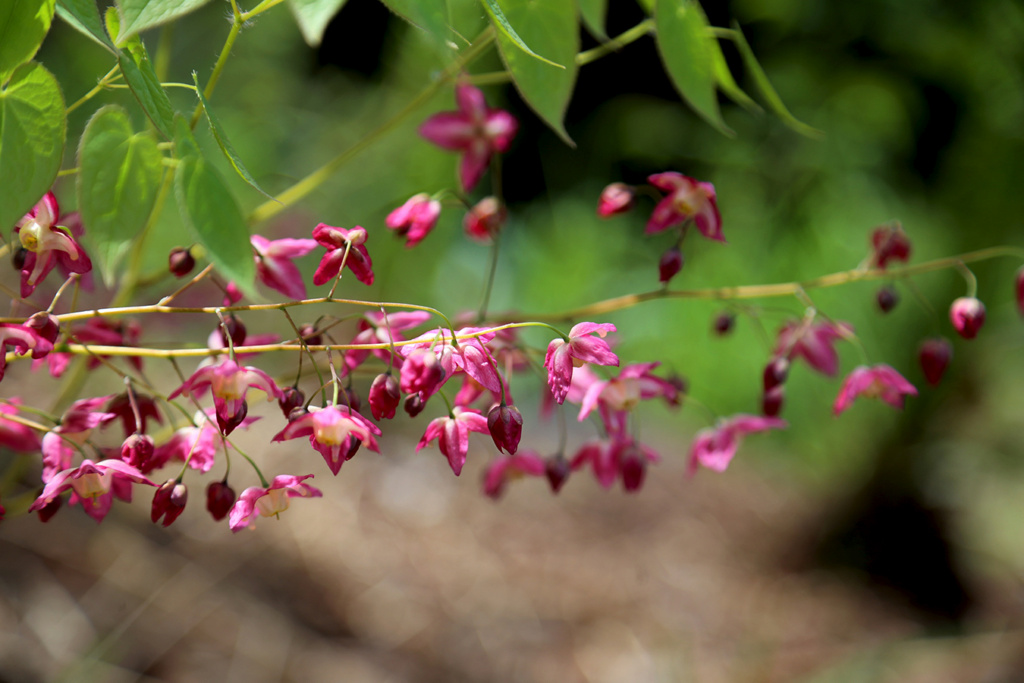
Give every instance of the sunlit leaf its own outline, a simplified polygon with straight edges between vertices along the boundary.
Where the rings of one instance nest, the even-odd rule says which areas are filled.
[[[346,0],[288,0],[289,7],[307,44],[313,47],[319,46],[322,41],[324,33],[331,20],[345,4]]]
[[[56,10],[61,19],[77,30],[111,51],[115,51],[115,46],[105,30],[97,8],[95,0],[58,0]]]
[[[6,232],[50,189],[58,173],[62,159],[66,132],[66,106],[59,86],[53,75],[38,63],[30,62],[15,70],[5,88],[0,91],[0,227]]]
[[[603,40],[607,38],[605,28],[608,0],[578,0],[579,9],[583,21],[589,31],[596,37]]]
[[[194,10],[210,1],[208,0],[119,0],[118,5],[121,17],[121,23],[120,32],[115,41],[119,46],[130,37],[144,30],[154,27],[172,20]]]
[[[719,49],[710,33],[708,24],[700,5],[693,0],[660,0],[655,7],[655,21],[658,48],[670,77],[677,89],[690,106],[719,131],[729,135],[733,134],[721,118],[716,92],[716,76],[714,66],[714,50]]]
[[[499,44],[503,41],[514,46],[527,55],[553,66],[560,68],[565,68],[565,66],[540,55],[533,51],[524,41],[509,22],[502,8],[496,0],[480,0],[499,36]],[[531,2],[531,9],[542,11],[544,7],[535,3]]]
[[[176,120],[176,151],[180,159],[174,178],[176,200],[182,220],[205,250],[217,270],[226,278],[233,281],[250,294],[254,291],[255,268],[249,232],[240,209],[218,173],[201,155],[186,121],[180,117]]]
[[[4,82],[17,67],[32,59],[47,33],[51,24],[55,7],[55,0],[3,0],[0,4],[0,83]]]
[[[172,131],[174,112],[167,95],[153,69],[143,46],[139,43],[132,46],[130,53],[120,52],[118,60],[122,74],[131,91],[147,116],[165,139],[171,139],[173,135]]]
[[[153,207],[162,173],[162,157],[152,133],[134,133],[127,112],[117,105],[109,105],[98,110],[88,123],[82,137],[78,152],[79,171],[77,184],[79,209],[93,257],[98,263],[105,282],[109,285],[115,284],[118,264],[133,240],[145,226]]]

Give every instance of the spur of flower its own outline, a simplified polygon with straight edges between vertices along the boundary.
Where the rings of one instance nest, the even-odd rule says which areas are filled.
[[[250,487],[244,490],[232,507],[229,514],[229,528],[236,532],[245,528],[251,528],[255,523],[257,517],[272,517],[288,509],[292,497],[322,497],[322,492],[304,481],[313,477],[313,473],[301,476],[289,475],[277,475],[268,487]]]
[[[320,286],[338,277],[342,267],[347,266],[359,281],[367,285],[372,285],[374,280],[372,261],[365,246],[367,231],[360,226],[350,229],[331,226],[320,222],[314,229],[312,234],[315,241],[327,249],[314,274],[314,285]]]
[[[688,475],[692,476],[700,465],[718,472],[725,471],[733,458],[744,436],[754,433],[788,427],[787,422],[778,418],[739,414],[722,421],[715,427],[699,431],[692,442],[688,465]]]
[[[711,183],[701,182],[677,172],[665,172],[649,176],[648,181],[657,188],[667,194],[656,206],[646,226],[646,234],[658,233],[691,219],[701,234],[710,239],[724,242],[721,217],[717,205],[715,189]]]
[[[24,216],[15,225],[14,230],[22,247],[28,252],[21,270],[21,296],[26,297],[30,296],[38,285],[56,265],[61,264],[70,272],[84,274],[92,269],[91,261],[85,252],[72,236],[68,228],[57,225],[60,215],[60,208],[53,192],[48,193]]]
[[[493,155],[507,151],[518,129],[518,122],[508,111],[488,108],[482,91],[464,81],[455,88],[458,111],[441,112],[431,117],[420,126],[419,134],[444,149],[461,152],[462,156],[459,168],[459,178],[464,191],[469,192],[476,186],[486,169]]]
[[[601,324],[590,322],[576,324],[570,331],[567,339],[555,339],[550,342],[546,352],[544,366],[548,372],[548,384],[557,403],[562,404],[570,387],[574,367],[579,367],[588,362],[598,365],[619,366],[619,358],[611,349],[609,345],[603,338],[610,332],[616,332],[615,325],[608,323]]]
[[[333,474],[337,475],[343,463],[352,458],[360,447],[364,445],[371,451],[380,452],[375,436],[381,435],[381,430],[367,419],[347,406],[340,408],[333,404],[323,408],[310,407],[309,411],[290,421],[284,429],[272,438],[276,442],[308,436],[311,444],[324,458]]]
[[[834,414],[838,416],[849,407],[856,398],[863,396],[869,398],[878,398],[898,409],[904,408],[905,396],[910,395],[916,396],[918,393],[915,387],[891,366],[884,364],[880,364],[870,367],[858,366],[845,379],[833,406]]]
[[[240,424],[247,414],[246,393],[249,387],[257,388],[267,393],[267,400],[276,400],[282,398],[282,392],[265,372],[250,366],[243,367],[233,360],[228,359],[214,365],[202,366],[168,397],[172,399],[179,395],[187,396],[194,392],[201,394],[207,387],[211,388],[213,394],[218,424],[225,435],[229,434]]]

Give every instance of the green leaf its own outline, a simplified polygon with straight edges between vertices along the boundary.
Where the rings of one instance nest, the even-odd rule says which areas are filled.
[[[720,90],[733,101],[750,111],[760,112],[761,108],[738,86],[728,66],[720,45],[717,40],[711,40],[710,47],[712,56],[713,70],[716,82]]]
[[[60,88],[54,76],[38,63],[30,62],[15,70],[5,88],[0,91],[0,229],[7,231],[51,188],[61,164],[66,133],[66,107]]]
[[[209,122],[212,132],[222,151],[236,171],[248,184],[265,196],[270,199],[275,199],[262,189],[256,182],[243,164],[240,158],[230,143],[219,121],[213,114],[198,82],[197,74],[193,72],[193,80],[196,86],[196,92]]]
[[[578,0],[579,8],[583,22],[592,35],[601,40],[606,40],[607,36],[605,28],[608,0]]]
[[[86,126],[78,151],[79,170],[77,183],[78,205],[94,259],[98,261],[104,281],[109,286],[116,284],[117,267],[133,240],[144,228],[152,210],[163,171],[162,156],[151,133],[134,133],[127,113],[118,105],[107,105],[96,112]]]
[[[32,59],[48,32],[55,11],[55,0],[4,0],[0,5],[0,83],[4,82],[16,68]]]
[[[255,268],[249,232],[242,213],[227,187],[211,165],[202,157],[186,121],[181,116],[176,119],[176,150],[180,157],[174,180],[177,203],[183,221],[197,240],[206,250],[208,256],[219,272],[250,294],[254,293]]]
[[[725,124],[721,117],[715,88],[716,82],[713,47],[718,48],[716,40],[710,33],[708,24],[700,5],[693,0],[659,0],[655,6],[655,18],[657,42],[660,54],[672,81],[686,102],[709,123],[727,136],[735,134]]]
[[[457,39],[456,43],[461,46],[467,45],[483,30],[487,27],[487,16],[481,5],[479,0],[446,0],[448,15],[448,24],[452,32]]]
[[[142,31],[167,22],[194,10],[210,1],[208,0],[120,0],[118,4],[121,20],[120,32],[114,41],[119,45],[123,45],[128,38]]]
[[[555,66],[548,60],[539,61],[526,55],[517,43],[504,32],[498,31],[497,40],[500,54],[512,76],[514,84],[526,102],[567,144],[574,145],[563,127],[563,118],[574,87],[577,71],[575,57],[579,49],[579,34],[575,0],[502,0],[503,16],[508,18],[528,41],[546,54],[566,64],[567,68]]]
[[[59,0],[55,11],[64,21],[83,34],[115,53],[116,48],[105,30],[96,5],[95,0]]]
[[[505,40],[526,54],[536,59],[558,68],[565,68],[563,65],[543,57],[532,50],[517,33],[510,24],[497,0],[481,0],[492,24],[497,29],[499,45]],[[546,9],[542,6],[532,8],[540,12]],[[519,0],[518,4],[525,4],[524,0]]]
[[[425,31],[436,45],[444,47],[450,37],[449,20],[447,6],[442,0],[382,0],[383,4],[396,14],[415,26]]]
[[[141,43],[132,46],[130,54],[123,51],[119,53],[118,62],[125,81],[146,115],[153,123],[162,136],[169,140],[173,137],[172,131],[174,115],[174,110],[150,63],[144,48]]]
[[[313,47],[319,46],[322,41],[324,33],[330,21],[345,4],[346,0],[288,0],[289,7],[307,44]]]
[[[742,33],[738,24],[734,23],[735,37],[735,42],[747,69],[770,110],[774,112],[787,126],[799,133],[808,137],[819,138],[824,136],[823,132],[800,121],[791,114],[772,85]]]
[[[641,6],[641,7],[648,15],[652,15],[654,11],[655,0],[637,0],[637,4]]]

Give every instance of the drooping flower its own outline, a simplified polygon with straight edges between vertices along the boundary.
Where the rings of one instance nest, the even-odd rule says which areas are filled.
[[[13,351],[21,355],[31,352],[34,359],[44,358],[53,348],[53,344],[35,330],[25,325],[10,323],[0,323],[0,380],[2,380],[5,372],[7,347],[11,347]]]
[[[634,188],[621,182],[617,182],[610,184],[604,188],[600,196],[597,211],[597,215],[604,218],[627,212],[632,208],[635,194]]]
[[[344,265],[351,269],[357,279],[367,285],[372,285],[374,280],[372,261],[364,244],[368,237],[366,230],[359,226],[349,229],[331,226],[320,222],[314,229],[312,234],[316,242],[327,249],[314,274],[314,285],[320,286],[335,279]]]
[[[938,386],[953,356],[952,344],[944,336],[925,340],[920,345],[918,354],[919,362],[927,382],[932,386]]]
[[[503,455],[496,458],[489,464],[484,476],[484,493],[495,500],[501,497],[508,482],[526,476],[534,476],[539,477],[545,475],[545,461],[536,452],[527,451],[516,455]]]
[[[360,414],[346,407],[342,408],[332,405],[324,408],[310,407],[309,412],[289,421],[288,425],[271,440],[278,442],[308,436],[311,444],[323,457],[334,475],[338,474],[343,463],[352,458],[360,447],[364,445],[371,451],[380,452],[375,436],[381,434],[381,430],[375,425]]]
[[[801,357],[814,369],[828,376],[834,376],[838,372],[839,358],[833,346],[837,340],[848,338],[853,332],[852,326],[847,323],[834,323],[827,321],[816,323],[806,320],[800,321],[790,321],[779,332],[774,354],[774,358],[786,358],[790,360]]]
[[[156,524],[163,516],[162,525],[166,528],[176,520],[184,510],[188,496],[187,487],[182,483],[174,479],[170,479],[159,487],[154,495],[151,511],[151,521]]]
[[[873,250],[872,261],[875,267],[884,270],[890,261],[908,262],[911,252],[911,244],[898,221],[890,225],[886,225],[875,228],[871,236]]]
[[[368,398],[372,414],[375,420],[386,419],[392,419],[401,400],[401,394],[398,381],[389,373],[382,373],[375,378],[370,388]]]
[[[515,455],[521,438],[523,419],[519,409],[503,402],[491,409],[488,414],[487,419],[488,430],[498,450],[506,452],[511,455]]]
[[[117,497],[130,500],[131,482],[142,483],[152,486],[156,485],[135,468],[117,459],[109,459],[94,463],[86,458],[78,467],[65,469],[56,473],[48,480],[36,501],[30,506],[29,511],[41,510],[51,503],[66,490],[73,490],[71,503],[81,502],[85,511],[100,522],[109,510],[116,487],[127,487],[126,491],[122,490]]]
[[[975,297],[960,297],[951,304],[949,315],[953,326],[961,337],[968,340],[975,338],[985,322],[986,312],[984,304]]]
[[[135,403],[138,408],[142,424],[136,424],[135,414],[131,400],[127,393],[120,394],[112,398],[105,408],[106,412],[113,413],[121,419],[124,432],[126,437],[136,432],[146,433],[147,429],[147,422],[151,417],[159,424],[164,424],[155,400],[150,396],[136,392],[134,392]]]
[[[102,396],[75,401],[65,412],[61,419],[60,424],[44,435],[41,444],[43,459],[42,479],[46,483],[58,472],[69,468],[75,451],[73,444],[82,445],[89,438],[93,430],[115,419],[117,415],[102,410],[101,406],[109,400],[111,396]]]
[[[589,322],[576,324],[571,330],[567,339],[553,339],[547,348],[544,365],[548,372],[548,384],[557,403],[563,403],[572,379],[573,368],[582,366],[586,362],[608,366],[619,366],[619,359],[603,338],[610,332],[616,332],[616,327],[609,323],[600,324]],[[592,334],[599,335],[595,339]]]
[[[678,245],[674,245],[663,253],[659,261],[659,282],[666,286],[670,280],[681,271],[684,261],[683,255]]]
[[[306,255],[317,246],[317,241],[310,239],[289,239],[269,240],[259,235],[252,235],[250,239],[255,253],[256,273],[259,280],[269,287],[294,300],[306,299],[306,289],[301,274],[292,260]]]
[[[483,244],[491,244],[496,236],[501,230],[507,218],[508,212],[496,197],[487,196],[471,208],[464,217],[463,224],[465,234],[473,240]]]
[[[172,399],[179,395],[202,394],[208,386],[212,389],[218,424],[225,435],[229,435],[241,422],[247,414],[247,405],[245,399],[248,388],[253,387],[266,392],[268,401],[280,399],[283,394],[271,378],[263,371],[251,366],[241,367],[235,360],[227,359],[217,364],[202,366],[168,397]]]
[[[716,427],[699,431],[692,442],[688,465],[688,475],[692,476],[700,465],[718,472],[725,471],[733,458],[744,436],[754,433],[788,427],[787,423],[779,418],[740,414],[720,422]]]
[[[226,479],[218,482],[213,482],[208,486],[206,491],[207,503],[207,509],[215,520],[219,521],[227,516],[236,499],[236,495],[234,491],[227,483]]]
[[[464,465],[468,451],[469,432],[473,431],[484,434],[489,434],[487,419],[475,409],[455,407],[450,416],[437,418],[430,422],[416,447],[417,453],[432,441],[437,438],[440,451],[446,456],[454,475],[459,476]]]
[[[390,212],[385,220],[387,227],[396,231],[397,236],[406,237],[406,248],[412,248],[425,238],[436,226],[441,210],[441,204],[437,199],[432,199],[425,193],[419,193],[410,198],[401,206]]]
[[[250,487],[244,490],[230,510],[229,521],[229,528],[236,532],[244,528],[251,528],[255,523],[257,516],[266,517],[275,516],[288,509],[292,497],[322,497],[322,492],[304,481],[313,477],[313,473],[301,476],[289,475],[277,475],[269,487]]]
[[[68,341],[75,343],[110,346],[137,347],[141,334],[141,327],[138,321],[131,319],[120,321],[115,321],[102,317],[95,317],[89,319],[86,323],[71,328]],[[90,357],[87,365],[89,369],[93,369],[102,364],[101,359],[110,358],[99,353],[98,357]],[[138,356],[128,356],[127,360],[138,370],[142,370],[142,359]]]
[[[880,364],[870,367],[858,366],[846,377],[832,409],[837,416],[847,409],[855,399],[861,396],[881,399],[899,410],[904,407],[905,396],[918,394],[916,388],[893,368],[885,364]]]
[[[197,412],[193,419],[197,426],[188,426],[175,431],[168,441],[156,448],[153,456],[145,466],[140,468],[145,473],[161,467],[171,460],[187,462],[189,467],[203,473],[211,470],[217,453],[223,451],[226,442],[219,428],[214,423],[216,416],[214,407],[202,412]],[[236,428],[246,428],[260,418],[256,417],[245,417]]]
[[[623,368],[616,377],[609,380],[599,380],[595,377],[586,389],[581,401],[579,421],[585,420],[595,407],[600,407],[601,413],[605,420],[606,426],[610,426],[607,415],[614,412],[632,410],[640,401],[658,397],[664,398],[669,405],[678,406],[680,390],[673,382],[653,375],[651,371],[659,366],[659,361],[641,364],[632,364]]]
[[[54,267],[60,264],[69,272],[85,274],[93,268],[90,259],[66,227],[59,226],[60,208],[53,192],[48,192],[29,212],[17,222],[14,229],[22,246],[28,251],[21,273],[21,297],[29,297],[38,285]]]
[[[1017,307],[1019,312],[1024,316],[1024,265],[1016,271],[1015,280],[1015,286],[1014,290]]]
[[[647,463],[660,461],[658,453],[644,444],[637,442],[631,435],[620,433],[612,434],[611,438],[587,442],[577,452],[571,462],[571,469],[575,471],[589,465],[599,484],[605,488],[609,488],[620,478],[625,490],[631,492],[638,490],[643,485]]]
[[[456,86],[456,99],[459,110],[435,114],[422,124],[419,131],[424,138],[445,149],[463,153],[458,172],[463,191],[469,192],[475,187],[486,169],[493,154],[507,151],[518,129],[518,122],[508,111],[488,108],[482,91],[464,81]]]
[[[431,314],[426,311],[409,311],[391,312],[386,315],[378,310],[365,313],[358,325],[358,332],[350,343],[354,345],[367,344],[385,344],[404,341],[405,337],[401,332],[420,325],[430,319]],[[404,361],[400,352],[395,354],[388,348],[371,350],[361,349],[349,349],[344,355],[346,373],[352,372],[364,362],[371,353],[385,363],[391,363],[399,369]],[[315,343],[307,339],[307,343]]]
[[[647,224],[646,234],[654,234],[692,219],[698,230],[707,238],[724,242],[721,217],[717,205],[715,189],[712,184],[699,181],[676,172],[666,172],[649,176],[648,180],[652,185],[668,194],[656,206]]]

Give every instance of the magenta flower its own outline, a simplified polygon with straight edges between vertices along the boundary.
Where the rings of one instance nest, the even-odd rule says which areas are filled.
[[[400,236],[406,238],[406,248],[412,248],[425,238],[435,227],[441,211],[441,202],[431,198],[425,193],[419,193],[410,198],[401,206],[390,212],[385,220],[387,227],[395,231]]]
[[[535,452],[529,451],[516,455],[500,456],[491,462],[484,475],[484,493],[495,500],[501,497],[508,482],[526,476],[545,476],[546,461]]]
[[[0,323],[0,380],[2,380],[5,373],[7,347],[11,347],[14,352],[21,355],[31,352],[34,359],[44,358],[53,348],[52,343],[32,328],[25,325],[9,323]]]
[[[986,312],[984,304],[975,297],[960,297],[951,304],[949,315],[953,326],[961,337],[968,340],[975,338],[985,322]]]
[[[885,364],[880,364],[872,367],[858,366],[846,377],[832,409],[837,416],[847,409],[857,397],[879,398],[898,409],[903,409],[906,395],[918,395],[916,388],[893,368]]]
[[[488,414],[487,421],[489,432],[498,450],[506,452],[510,455],[515,455],[521,438],[523,419],[519,409],[503,402],[491,409]]]
[[[310,239],[289,239],[269,240],[259,235],[251,235],[250,240],[255,252],[256,272],[259,280],[269,287],[294,300],[306,299],[306,289],[301,274],[292,260],[306,255],[317,246],[317,241]]]
[[[919,362],[927,382],[933,387],[939,384],[953,356],[952,344],[945,337],[937,337],[922,341],[918,352]]]
[[[579,449],[571,461],[571,469],[575,471],[589,465],[600,485],[605,488],[611,487],[621,477],[624,489],[631,492],[639,489],[642,485],[648,463],[660,461],[660,457],[657,452],[642,443],[638,443],[630,436],[619,433],[608,439],[588,442]]]
[[[688,465],[688,475],[691,476],[696,472],[699,465],[721,473],[726,470],[737,450],[743,437],[749,434],[775,429],[785,428],[789,424],[778,418],[739,414],[720,422],[716,427],[699,431],[692,442]]]
[[[835,376],[838,371],[839,361],[834,345],[836,341],[850,336],[853,332],[852,326],[847,323],[834,323],[826,321],[817,324],[806,320],[787,323],[779,332],[774,354],[776,358],[786,358],[791,360],[800,356],[814,369],[828,376]]]
[[[11,397],[10,404],[0,404],[0,446],[15,452],[28,453],[38,452],[41,448],[41,443],[36,431],[31,428],[3,417],[5,415],[12,415],[16,416],[19,412],[17,407],[23,403],[18,397]]]
[[[871,240],[873,249],[872,262],[877,268],[884,270],[890,261],[908,262],[911,252],[911,244],[900,224],[896,223],[892,225],[881,226],[872,231]]]
[[[186,486],[174,479],[170,479],[158,488],[154,496],[151,511],[151,519],[155,524],[163,516],[162,525],[166,528],[176,520],[183,511],[187,502],[188,494]]]
[[[386,344],[390,342],[400,342],[406,340],[401,332],[417,326],[430,319],[431,314],[424,311],[404,311],[385,314],[378,311],[372,311],[365,314],[359,322],[358,332],[351,342],[353,344]],[[391,349],[376,349],[372,351],[364,349],[350,349],[344,353],[346,372],[351,372],[361,365],[371,353],[386,363],[391,362],[397,367],[401,367],[403,359],[400,353],[392,354]]]
[[[313,478],[313,473],[301,476],[289,475],[277,475],[268,488],[250,487],[244,490],[230,510],[229,528],[236,532],[244,528],[251,528],[255,523],[257,515],[263,517],[275,516],[288,509],[292,497],[322,497],[321,491],[305,483],[306,479]]]
[[[401,394],[398,381],[389,372],[380,374],[374,379],[368,394],[368,398],[372,414],[375,420],[392,419],[401,400]]]
[[[635,194],[634,188],[620,182],[616,182],[605,187],[600,196],[597,211],[598,216],[606,218],[615,215],[627,212],[632,208]]]
[[[431,117],[421,125],[419,132],[423,137],[444,149],[461,152],[462,158],[459,169],[459,178],[464,191],[469,192],[475,187],[486,169],[493,154],[507,151],[518,129],[518,122],[509,112],[488,108],[482,91],[467,83],[460,83],[456,88],[456,99],[459,111],[440,112]]]
[[[245,398],[248,388],[254,387],[267,393],[267,400],[279,400],[283,394],[271,378],[263,371],[251,366],[241,367],[233,360],[227,359],[215,365],[201,366],[177,389],[168,397],[172,399],[179,395],[187,396],[194,392],[201,395],[208,386],[212,389],[218,424],[225,435],[229,435],[241,422],[248,413]]]
[[[223,451],[225,442],[220,430],[213,422],[215,415],[215,409],[208,409],[204,412],[197,412],[193,418],[197,426],[190,426],[179,429],[163,444],[155,449],[153,457],[141,470],[145,473],[160,467],[172,460],[188,462],[188,466],[202,473],[210,472],[218,452]],[[259,419],[258,417],[246,417],[237,426],[244,429]]]
[[[14,230],[17,234],[21,245],[28,251],[21,273],[21,297],[29,297],[38,285],[54,267],[60,264],[69,272],[85,274],[92,269],[91,261],[66,227],[56,225],[60,214],[59,206],[53,192],[48,193],[20,220],[15,225]]]
[[[434,351],[428,348],[421,348],[410,351],[402,364],[400,378],[400,388],[403,393],[410,394],[420,394],[425,398],[429,398],[442,384],[446,378],[447,374]]]
[[[118,346],[133,347],[138,346],[142,328],[136,320],[112,321],[106,318],[97,317],[89,319],[85,324],[71,328],[68,341],[75,343],[90,344],[108,346]],[[101,354],[98,358],[89,357],[88,368],[93,369],[102,364],[100,358],[110,358]],[[142,370],[142,359],[138,356],[130,356],[126,359],[138,370]]]
[[[497,198],[489,196],[481,200],[468,211],[464,217],[463,224],[465,233],[470,239],[483,244],[491,244],[495,236],[499,233],[507,218],[507,211]]]
[[[645,234],[654,234],[692,219],[698,230],[707,238],[724,242],[721,217],[717,206],[714,186],[706,182],[701,182],[676,172],[666,172],[649,176],[648,181],[657,188],[668,194],[656,206],[647,224]]]
[[[619,366],[619,358],[611,350],[610,346],[602,339],[610,332],[616,332],[616,327],[609,323],[601,324],[585,322],[576,325],[571,329],[567,339],[556,339],[550,342],[545,357],[544,366],[548,371],[548,384],[557,403],[562,404],[568,391],[572,378],[573,368],[582,366],[586,362],[608,366]],[[597,334],[598,339],[590,335]]]
[[[117,418],[116,414],[101,410],[101,406],[109,400],[112,396],[103,396],[75,401],[66,411],[62,417],[59,425],[44,435],[41,444],[43,459],[42,479],[46,483],[58,472],[69,468],[75,449],[68,441],[81,445],[91,436],[93,430]]]
[[[631,411],[640,401],[662,396],[671,406],[679,405],[679,387],[674,383],[651,374],[651,370],[659,366],[659,362],[642,364],[632,364],[623,368],[616,377],[610,380],[599,380],[595,377],[586,389],[581,401],[581,408],[578,420],[584,421],[595,407],[600,407],[602,416],[612,412]]]
[[[372,261],[364,244],[368,237],[365,229],[359,226],[350,230],[321,223],[314,228],[312,235],[316,242],[327,249],[314,274],[314,285],[320,286],[338,277],[342,266],[348,266],[359,281],[372,286],[374,279]]]
[[[343,463],[353,457],[362,444],[372,451],[379,452],[379,448],[374,435],[381,435],[380,429],[360,414],[346,407],[342,410],[333,405],[324,408],[311,407],[308,412],[295,419],[289,421],[288,425],[271,440],[278,442],[308,436],[311,444],[324,458],[333,474],[337,475]]]
[[[448,417],[438,418],[430,422],[416,447],[417,452],[427,446],[430,441],[437,439],[440,451],[446,456],[455,475],[459,476],[464,465],[468,450],[469,431],[473,431],[484,434],[489,434],[487,419],[478,411],[474,409],[456,407]]]
[[[71,503],[81,502],[85,511],[100,522],[109,510],[114,493],[118,493],[118,497],[130,499],[130,483],[135,482],[155,486],[155,484],[135,468],[117,459],[108,459],[96,463],[85,459],[79,467],[65,469],[53,475],[46,483],[40,495],[30,507],[28,511],[37,511],[52,503],[59,495],[70,488],[73,492]],[[127,493],[123,490],[119,492],[112,490],[119,486],[123,488],[127,484]]]

